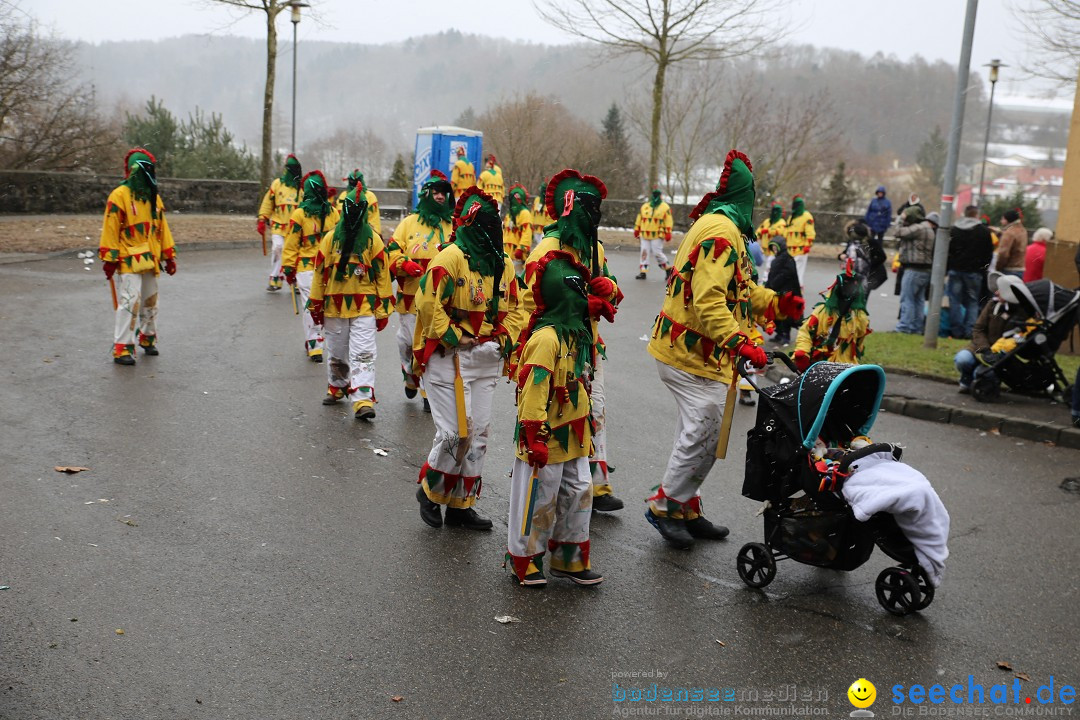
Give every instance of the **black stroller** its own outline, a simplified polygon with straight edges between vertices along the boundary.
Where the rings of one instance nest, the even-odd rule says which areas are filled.
[[[1013,333],[1018,341],[1011,351],[1000,353],[988,353],[979,357],[980,365],[976,367],[971,389],[972,395],[977,401],[992,402],[1000,398],[1002,382],[1018,393],[1030,395],[1047,395],[1062,403],[1068,395],[1069,383],[1055,359],[1056,350],[1068,336],[1080,316],[1080,290],[1070,290],[1044,279],[1016,286],[1017,301],[1023,316],[1016,327],[1011,328],[1006,334]]]
[[[880,366],[818,362],[792,382],[759,389],[761,398],[755,427],[748,432],[745,479],[741,494],[764,504],[764,542],[744,544],[737,555],[737,571],[748,586],[762,589],[775,578],[778,560],[791,559],[804,564],[851,572],[866,562],[876,545],[899,565],[880,572],[875,585],[878,602],[889,612],[900,616],[926,608],[934,598],[934,588],[925,570],[918,563],[913,547],[888,513],[878,513],[865,523],[859,522],[839,491],[849,465],[857,459],[876,452],[891,451],[899,461],[901,449],[884,443],[845,453],[831,471],[823,472],[810,453],[818,437],[830,445],[846,446],[853,438],[868,433],[878,413],[886,379]],[[797,368],[785,354],[773,353],[795,373]]]

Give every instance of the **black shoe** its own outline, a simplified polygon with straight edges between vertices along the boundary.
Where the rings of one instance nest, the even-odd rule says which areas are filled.
[[[473,508],[461,509],[448,507],[445,514],[445,522],[447,526],[463,527],[467,529],[482,531],[488,531],[492,529],[492,524],[491,520],[478,515]]]
[[[309,359],[311,362],[319,364],[323,363],[323,358],[322,354],[317,354],[313,355],[309,355]]]
[[[578,585],[586,586],[599,585],[604,579],[602,575],[590,569],[587,569],[575,572],[571,572],[559,570],[553,568],[551,571],[552,576],[568,578]]]
[[[431,412],[430,406],[429,402],[427,398],[423,398],[423,412],[430,414]]]
[[[635,276],[635,279],[642,280],[646,279],[646,277],[647,277],[645,272],[638,272],[640,273]]]
[[[328,393],[322,400],[322,405],[329,406],[337,404],[338,398]]]
[[[742,405],[749,406],[753,406],[757,403],[751,391],[744,390],[740,390],[738,402]]]
[[[417,388],[413,387],[405,386],[404,391],[406,398],[410,399],[414,398],[417,394]]]
[[[440,528],[443,524],[443,520],[440,505],[430,500],[422,486],[417,489],[416,497],[420,505],[420,514],[423,521],[430,526],[434,528]]]
[[[359,420],[370,421],[376,417],[376,413],[373,407],[369,405],[362,406],[355,412],[354,417]]]
[[[135,358],[131,355],[121,355],[123,356],[114,357],[114,363],[121,365],[132,366],[136,364]]]
[[[273,285],[274,284],[269,284],[266,289],[269,292],[273,292],[278,290],[279,288]]]
[[[157,356],[160,354],[158,348],[153,345],[148,346],[141,346],[143,350],[145,355],[153,356]]]
[[[624,508],[624,501],[611,494],[606,494],[592,497],[592,508],[594,511],[609,512],[620,510]]]
[[[657,516],[648,508],[645,513],[646,518],[660,533],[669,544],[680,549],[689,549],[694,543],[694,539],[686,528],[686,523],[682,520],[678,520],[666,517]]]
[[[534,562],[530,562],[524,579],[519,580],[515,574],[510,575],[514,581],[523,586],[540,589],[546,586],[548,581],[543,572],[542,567]]]
[[[700,516],[692,520],[685,521],[685,528],[693,538],[703,539],[718,540],[726,538],[729,533],[729,528],[722,526],[713,524],[704,517]]]
[[[1074,416],[1072,419],[1072,424],[1074,428],[1080,428],[1080,416]]]

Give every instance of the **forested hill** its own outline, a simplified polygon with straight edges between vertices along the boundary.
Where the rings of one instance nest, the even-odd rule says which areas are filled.
[[[302,40],[299,51],[298,136],[313,139],[326,136],[343,127],[370,128],[392,147],[408,148],[416,126],[454,123],[469,107],[479,114],[490,105],[532,91],[557,97],[576,115],[597,127],[612,101],[624,108],[649,102],[652,78],[650,71],[632,58],[603,60],[583,46],[548,46],[447,32],[392,44],[349,44]],[[777,98],[787,93],[819,96],[841,122],[850,153],[894,156],[910,162],[934,125],[949,128],[955,72],[946,62],[904,61],[879,56],[869,58],[841,50],[788,46],[768,58],[729,64],[715,70],[729,83],[750,81],[759,91]],[[79,68],[96,90],[100,108],[139,109],[152,94],[181,118],[197,107],[222,114],[226,126],[251,147],[259,146],[266,43],[252,38],[187,36],[155,42],[125,41],[78,45]],[[282,42],[277,66],[276,145],[287,144],[290,117],[292,42]],[[981,81],[973,76],[972,103],[981,108]]]

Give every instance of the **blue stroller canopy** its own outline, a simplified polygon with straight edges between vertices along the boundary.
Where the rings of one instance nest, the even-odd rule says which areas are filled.
[[[885,374],[881,367],[874,365],[855,365],[827,362],[818,362],[811,366],[794,382],[769,388],[768,400],[778,411],[795,421],[791,425],[797,428],[802,445],[808,449],[812,448],[817,438],[822,437],[828,442],[845,442],[856,436],[869,434],[878,413],[885,387]]]

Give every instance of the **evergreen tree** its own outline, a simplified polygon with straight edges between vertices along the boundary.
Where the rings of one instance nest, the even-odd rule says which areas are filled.
[[[945,164],[947,159],[947,142],[943,135],[940,126],[936,126],[927,138],[921,145],[916,155],[917,172],[914,177],[916,191],[925,203],[932,200],[940,195],[943,185]]]
[[[1018,189],[1010,196],[995,199],[985,202],[979,212],[988,216],[992,225],[1004,224],[1002,216],[1007,210],[1019,208],[1022,213],[1024,226],[1029,229],[1038,228],[1043,224],[1041,214],[1035,200],[1026,198],[1022,189]]]
[[[388,188],[403,189],[407,189],[411,183],[406,168],[404,157],[400,153],[396,156],[388,183]]]
[[[469,106],[455,119],[454,124],[456,126],[470,129],[475,128],[478,120],[477,116],[473,108]]]
[[[635,159],[625,132],[625,126],[618,106],[613,103],[603,121],[600,136],[600,149],[596,161],[592,163],[591,171],[607,184],[609,197],[620,199],[634,199],[639,198],[643,190],[641,180],[642,174],[640,166]]]
[[[143,113],[138,115],[126,114],[123,135],[125,142],[132,147],[141,146],[153,153],[156,159],[156,173],[162,176],[172,176],[171,159],[176,149],[179,124],[169,110],[165,108],[163,102],[152,96],[147,102]]]
[[[847,212],[855,199],[855,193],[846,175],[846,163],[842,161],[837,164],[825,190],[824,196],[823,209],[836,212]]]

